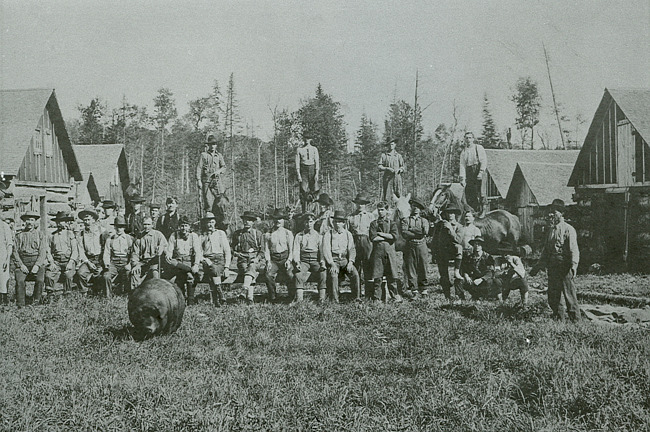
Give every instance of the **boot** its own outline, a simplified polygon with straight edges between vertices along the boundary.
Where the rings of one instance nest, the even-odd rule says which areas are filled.
[[[326,299],[326,289],[319,289],[319,303],[321,304],[325,303]]]
[[[225,302],[225,301],[221,285],[215,285],[212,289],[212,300],[215,307],[221,307]]]
[[[8,305],[9,303],[8,295],[7,293],[3,293],[1,294],[0,295],[0,300],[3,306],[4,305]]]
[[[295,294],[295,302],[302,302],[304,299],[304,293],[303,289],[296,289]]]
[[[187,304],[190,305],[194,305],[195,303],[195,297],[194,299],[195,291],[195,287],[193,283],[187,283],[186,290],[187,288]]]

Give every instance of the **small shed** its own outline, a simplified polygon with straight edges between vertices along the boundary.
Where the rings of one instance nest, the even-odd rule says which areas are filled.
[[[0,90],[0,175],[4,181],[9,183],[9,192],[14,195],[10,200],[6,198],[2,203],[3,209],[13,212],[15,218],[27,210],[41,211],[53,214],[60,210],[69,210],[75,195],[75,182],[82,182],[82,176],[61,113],[54,89],[28,89],[26,90]]]
[[[577,158],[579,150],[520,150],[498,149],[486,149],[487,163],[485,186],[485,193],[488,199],[490,211],[499,208],[504,208],[505,202],[516,167],[518,163],[546,163],[550,164],[567,163],[573,163]]]
[[[650,258],[650,146],[650,89],[606,89],[595,113],[569,181],[569,186],[574,187],[579,210],[578,231],[581,248],[592,253],[590,260],[615,269],[623,267],[643,271],[650,269],[647,263]]]
[[[79,201],[85,205],[105,200],[111,200],[124,209],[126,190],[130,181],[126,156],[123,144],[89,144],[87,145],[74,145],[73,147],[83,174],[86,180],[79,191]]]
[[[574,204],[572,196],[574,191],[567,184],[573,168],[573,163],[554,163],[520,162],[516,167],[512,180],[510,184],[505,202],[505,209],[518,216],[522,227],[522,239],[538,250],[542,242],[548,208],[554,199],[558,198],[563,200],[568,205]]]

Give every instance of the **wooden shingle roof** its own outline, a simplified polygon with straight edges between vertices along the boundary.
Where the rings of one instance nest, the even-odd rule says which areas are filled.
[[[30,144],[31,138],[46,107],[49,111],[69,173],[78,181],[83,180],[81,175],[58,104],[54,90],[50,89],[28,89],[26,90],[0,90],[0,156],[0,171],[8,175],[17,175]]]
[[[535,163],[558,164],[568,163],[573,164],[577,159],[579,152],[578,150],[517,150],[495,149],[486,149],[487,163],[487,171],[492,178],[502,197],[506,197],[514,174],[517,163]]]
[[[120,179],[123,185],[129,185],[128,169],[124,152],[124,146],[121,144],[102,144],[94,145],[74,145],[73,147],[84,177],[92,173],[92,175],[96,188],[100,196],[107,196],[109,191],[109,187],[115,173],[116,167],[119,167]]]
[[[561,199],[567,204],[573,203],[573,195],[574,189],[567,184],[574,165],[573,163],[550,163],[528,162],[522,162],[517,165],[515,176],[521,174],[526,183],[532,192],[539,206],[546,206],[551,204],[553,200],[557,198]],[[513,188],[517,186],[514,180],[509,188]]]

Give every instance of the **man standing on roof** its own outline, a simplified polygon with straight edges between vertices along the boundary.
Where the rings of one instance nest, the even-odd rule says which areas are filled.
[[[396,149],[398,141],[395,137],[387,143],[387,151],[381,155],[378,167],[383,174],[382,181],[382,192],[381,199],[385,202],[392,198],[393,194],[399,198],[403,193],[403,188],[402,173],[404,173],[406,167],[402,155],[398,153]]]
[[[203,208],[203,212],[212,212],[225,218],[225,208],[221,198],[224,194],[225,190],[222,180],[226,167],[222,154],[217,151],[218,141],[215,135],[211,134],[207,136],[206,144],[207,150],[202,152],[197,167],[196,177],[201,196]]]
[[[487,166],[487,157],[484,149],[482,145],[476,143],[474,135],[471,131],[465,132],[463,147],[460,157],[459,172],[460,181],[464,188],[467,202],[477,214],[483,215],[486,208],[483,196],[482,187],[483,179]]]

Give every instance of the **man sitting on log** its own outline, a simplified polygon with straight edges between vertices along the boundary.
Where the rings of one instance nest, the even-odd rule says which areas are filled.
[[[134,241],[133,250],[131,256],[131,285],[133,289],[137,288],[145,279],[154,278],[160,278],[160,268],[161,258],[164,253],[167,246],[167,242],[163,234],[153,228],[153,222],[151,217],[146,217],[143,222],[144,230],[142,234]]]
[[[243,292],[240,299],[252,305],[254,301],[254,284],[260,272],[265,270],[265,263],[263,250],[264,246],[264,236],[260,231],[253,227],[258,218],[257,214],[251,211],[246,211],[241,217],[244,224],[244,227],[233,234],[232,250],[235,258],[239,275],[243,275],[244,279],[242,288]]]
[[[69,229],[70,223],[75,219],[66,212],[60,211],[54,219],[58,227],[49,238],[47,254],[47,258],[49,263],[45,281],[48,294],[51,298],[63,292],[67,293],[71,291],[77,263],[79,260],[79,248],[73,232]],[[62,274],[63,276],[63,287],[57,284]]]
[[[267,287],[270,302],[275,301],[277,295],[276,278],[279,273],[284,275],[287,286],[291,286],[293,274],[291,270],[291,262],[293,243],[293,233],[284,227],[284,223],[288,216],[280,209],[276,209],[273,214],[274,225],[270,233],[266,234],[266,246],[264,249],[266,264],[265,280]]]
[[[192,232],[190,222],[186,215],[178,217],[178,227],[176,232],[170,235],[165,253],[166,260],[169,265],[164,278],[170,280],[174,278],[176,284],[181,290],[185,296],[188,305],[193,305],[195,302],[194,296],[195,288],[195,276],[199,270],[199,264],[202,259],[202,249],[198,235]]]
[[[219,307],[226,303],[222,288],[222,277],[228,275],[232,257],[230,245],[226,233],[222,230],[218,229],[215,215],[211,212],[207,212],[202,221],[206,226],[206,231],[201,235],[202,261],[202,270],[200,270],[198,280],[202,280],[204,274],[208,277],[208,281],[210,285],[212,301],[215,307]]]
[[[321,255],[321,244],[322,238],[318,232],[314,229],[315,217],[314,213],[306,212],[302,217],[304,226],[303,231],[299,232],[294,239],[293,252],[293,262],[296,272],[294,277],[295,289],[295,301],[300,303],[303,299],[304,286],[311,275],[316,275],[318,282],[317,288],[319,293],[319,301],[324,302],[326,298],[326,273],[325,264]]]

